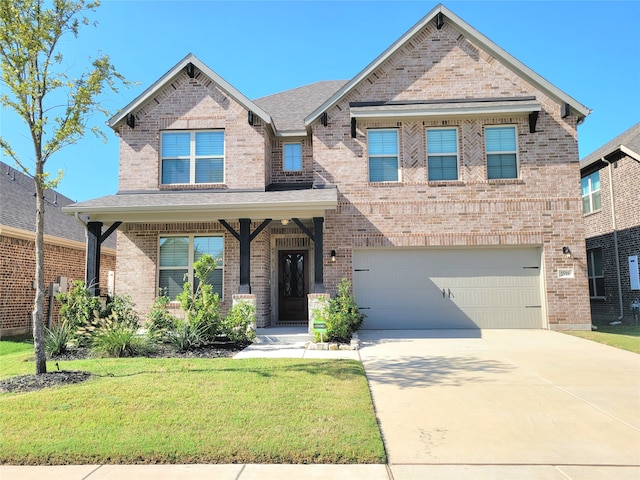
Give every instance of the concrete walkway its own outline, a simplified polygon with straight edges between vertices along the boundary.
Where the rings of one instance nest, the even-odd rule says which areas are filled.
[[[110,479],[147,480],[198,480],[202,479],[237,480],[263,479],[444,480],[472,479],[477,480],[640,480],[640,355],[550,331],[469,330],[465,331],[367,331],[359,333],[362,344],[360,351],[305,351],[303,339],[293,338],[286,344],[266,340],[252,346],[237,357],[342,358],[362,358],[389,458],[389,465],[97,465],[40,467],[0,466],[0,480],[105,480]]]

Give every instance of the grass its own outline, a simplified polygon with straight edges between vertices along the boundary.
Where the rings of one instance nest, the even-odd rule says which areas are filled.
[[[95,359],[60,362],[61,369],[90,371],[96,376],[84,383],[20,394],[0,394],[0,414],[3,424],[0,439],[0,464],[177,463],[384,463],[386,459],[363,368],[359,362],[342,360],[254,359],[134,359]],[[1,341],[0,378],[33,373],[32,344]]]
[[[606,325],[598,325],[598,331],[569,331],[563,332],[576,336],[608,345],[640,354],[640,325]]]

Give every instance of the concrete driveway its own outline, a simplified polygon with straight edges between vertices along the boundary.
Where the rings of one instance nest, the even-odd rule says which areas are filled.
[[[618,478],[640,479],[640,355],[552,331],[534,330],[443,330],[437,331],[360,331],[362,361],[366,370],[390,465],[396,480],[414,478],[504,478],[577,479]]]

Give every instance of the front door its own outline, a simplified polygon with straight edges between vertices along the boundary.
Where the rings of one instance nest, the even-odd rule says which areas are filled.
[[[307,305],[308,283],[308,252],[297,250],[295,251],[280,251],[279,256],[278,279],[278,297],[279,301],[278,308],[280,322],[306,322],[308,318]]]

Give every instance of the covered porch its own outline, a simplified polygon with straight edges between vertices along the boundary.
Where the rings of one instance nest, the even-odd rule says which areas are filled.
[[[307,296],[325,292],[324,268],[331,260],[331,249],[324,246],[324,220],[326,211],[337,208],[337,190],[333,188],[310,188],[284,191],[233,191],[215,190],[127,192],[74,204],[64,209],[87,225],[87,250],[86,281],[94,295],[100,295],[101,285],[95,282],[100,273],[100,247],[103,241],[116,231],[120,231],[117,250],[116,293],[131,295],[141,314],[147,313],[161,285],[162,255],[160,241],[170,236],[190,241],[191,250],[185,250],[191,263],[201,252],[193,248],[194,239],[215,237],[221,239],[222,251],[220,258],[222,307],[226,310],[237,299],[249,300],[256,304],[259,327],[279,325],[301,325],[307,322]],[[103,235],[102,227],[108,227]]]

